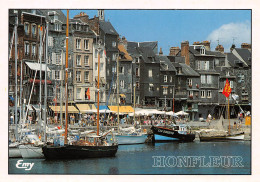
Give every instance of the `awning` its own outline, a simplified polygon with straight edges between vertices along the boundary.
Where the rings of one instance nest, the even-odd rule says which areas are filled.
[[[126,98],[126,95],[124,94],[120,94],[120,97],[125,98]]]
[[[25,62],[31,70],[35,70],[40,71],[40,63],[26,62]],[[46,64],[42,64],[42,71],[45,71],[46,68]],[[50,70],[47,66],[47,71],[50,72]]]
[[[130,106],[119,106],[119,112],[119,113],[124,114],[130,113],[134,112],[134,109]],[[108,106],[111,111],[115,113],[117,113],[118,111],[118,106]]]
[[[92,111],[96,110],[96,108],[94,104],[76,104],[76,105],[82,114],[83,113],[90,113],[88,112]]]
[[[79,109],[78,111],[74,106],[68,106],[68,113],[79,113]],[[54,112],[60,112],[60,106],[50,106],[50,109]],[[65,113],[65,105],[63,105],[62,108],[62,113]]]

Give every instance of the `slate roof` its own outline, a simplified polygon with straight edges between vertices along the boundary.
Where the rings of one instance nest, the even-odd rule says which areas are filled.
[[[105,34],[115,35],[119,35],[110,22],[106,21],[102,21],[98,22],[100,23],[100,29],[102,29],[103,30]]]
[[[177,71],[176,69],[171,62],[167,57],[168,56],[160,55],[156,55],[157,58],[160,62],[160,70],[163,71]],[[163,64],[168,66],[168,68],[167,70],[165,66],[163,66]]]
[[[159,61],[156,57],[154,52],[153,51],[150,47],[137,47],[137,49],[141,55],[145,63],[159,63]]]
[[[241,48],[235,48],[235,49],[237,52],[248,65],[251,65],[251,51],[247,49]]]
[[[158,41],[141,42],[133,42],[129,41],[128,43],[128,47],[130,48],[141,47],[148,47],[152,49],[155,54],[159,53],[158,52]]]
[[[178,64],[182,67],[182,73],[187,76],[200,76],[200,74],[195,71],[189,66],[185,64],[181,63]]]
[[[56,11],[54,12],[58,13],[56,15],[58,16],[58,20],[62,22],[64,25],[66,22],[66,17],[62,11],[60,10],[58,10],[54,9],[56,10],[50,9],[42,9],[40,10],[36,10],[39,11],[42,15],[46,16],[47,21],[50,22],[51,20],[50,15],[47,13],[52,12]]]
[[[246,67],[245,63],[240,60],[232,53],[227,53],[227,59],[231,66],[234,67],[238,65],[236,64],[242,64],[244,68],[245,67]]]

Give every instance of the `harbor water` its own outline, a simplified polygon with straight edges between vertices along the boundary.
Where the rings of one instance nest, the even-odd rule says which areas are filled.
[[[20,158],[16,159],[9,159],[9,174],[39,174],[58,175],[69,174],[94,175],[103,174],[107,175],[112,174],[180,174],[251,174],[251,141],[245,141],[213,142],[199,142],[186,143],[160,143],[150,144],[128,145],[120,145],[117,153],[115,157],[107,158],[84,159],[74,160],[56,160],[34,159],[24,159]],[[28,163],[33,164],[29,170]]]

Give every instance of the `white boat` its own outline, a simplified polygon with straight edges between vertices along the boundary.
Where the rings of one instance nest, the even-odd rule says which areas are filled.
[[[145,142],[147,138],[147,134],[132,134],[126,135],[128,134],[116,134],[114,135],[116,139],[118,144],[121,145],[126,145],[137,144],[141,144],[145,143]],[[108,135],[109,141],[112,136],[110,135]]]
[[[25,136],[23,144],[21,144],[20,143],[19,148],[22,158],[44,158],[42,151],[43,142],[40,141],[38,136],[34,134],[29,134]]]
[[[18,147],[19,145],[19,143],[18,142],[14,142],[14,143],[9,144],[9,158],[21,158],[22,156]]]

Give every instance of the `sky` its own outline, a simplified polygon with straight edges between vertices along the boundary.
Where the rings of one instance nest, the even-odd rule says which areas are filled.
[[[105,20],[110,21],[121,37],[125,36],[128,41],[134,41],[138,42],[147,41],[158,41],[158,49],[162,48],[164,54],[168,56],[170,47],[180,47],[182,41],[189,41],[190,45],[194,42],[207,40],[211,42],[211,50],[214,50],[218,43],[224,46],[225,52],[229,52],[231,46],[234,42],[237,48],[241,47],[241,43],[251,43],[251,10],[105,10]],[[96,15],[97,16],[97,10],[70,10],[69,15],[72,18],[81,12],[85,12],[91,18]],[[66,11],[62,12],[66,15]]]

